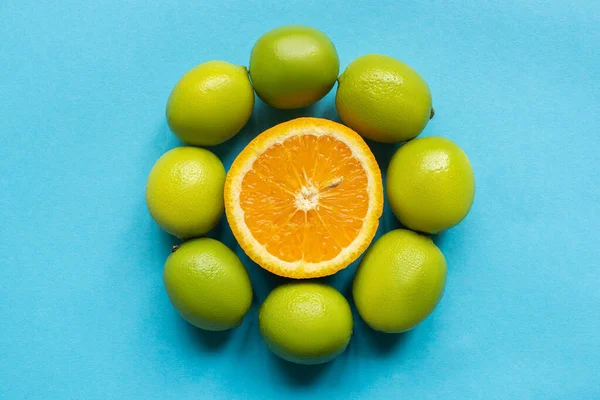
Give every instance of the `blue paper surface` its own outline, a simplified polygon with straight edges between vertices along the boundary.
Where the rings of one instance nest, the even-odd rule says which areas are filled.
[[[592,1],[315,1],[57,1],[2,0],[0,8],[0,399],[396,399],[599,399],[600,321],[599,218],[600,3]],[[477,192],[473,210],[463,223],[436,238],[449,263],[447,287],[439,307],[422,325],[407,334],[387,336],[370,331],[355,314],[355,332],[348,350],[332,363],[317,367],[296,366],[276,359],[260,340],[256,309],[280,279],[260,269],[241,253],[224,219],[212,234],[237,251],[248,268],[255,291],[254,305],[241,327],[227,334],[204,333],[188,325],[173,311],[162,285],[162,264],[177,240],[161,232],[149,217],[144,202],[145,179],[156,158],[181,143],[169,132],[164,115],[165,103],[173,85],[185,71],[206,60],[221,59],[246,66],[253,42],[268,29],[288,23],[309,24],[325,31],[337,46],[342,68],[362,53],[384,53],[411,64],[430,83],[436,114],[422,136],[443,135],[457,142],[468,153],[476,174]],[[215,149],[227,168],[239,150],[261,130],[293,117],[307,115],[336,119],[334,91],[308,111],[276,112],[258,101],[250,122],[240,135]],[[326,280],[347,295],[356,264]],[[383,171],[395,147],[372,144]],[[378,234],[399,227],[387,205]]]

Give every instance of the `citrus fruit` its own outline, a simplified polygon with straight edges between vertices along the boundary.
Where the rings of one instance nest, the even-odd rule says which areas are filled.
[[[364,256],[355,276],[353,287],[353,296],[358,312],[366,323],[375,330],[391,333],[398,333],[411,329],[421,322],[432,312],[442,296],[445,284],[447,267],[443,254],[430,238],[408,230],[398,229],[387,233],[378,239]]]
[[[223,190],[225,179],[225,170],[219,158],[211,152],[204,149],[184,146],[172,149],[159,158],[153,167],[148,177],[146,189],[146,203],[152,217],[159,226],[169,233],[183,239],[199,236],[208,232],[216,225],[224,210],[223,197]]]
[[[193,68],[183,76],[173,89],[167,102],[166,115],[170,128],[179,139],[188,144],[200,146],[208,146],[220,144],[238,133],[250,118],[254,103],[254,92],[251,85],[246,68],[223,61],[208,61]]]
[[[308,282],[286,284],[278,287],[271,292],[260,308],[259,313],[259,326],[262,337],[269,348],[278,356],[288,361],[301,364],[318,364],[327,362],[335,358],[345,350],[351,338],[353,327],[353,321],[350,306],[344,297],[336,290],[328,285]]]
[[[414,230],[430,233],[438,233],[457,224],[468,214],[474,198],[475,184],[472,168],[466,155],[459,146],[450,140],[442,137],[428,137],[413,140],[400,147],[391,159],[387,173],[387,197],[392,210],[403,225]]]
[[[339,60],[335,47],[329,38],[322,32],[312,27],[297,25],[288,25],[271,30],[258,39],[251,52],[250,65],[250,74],[255,91],[262,100],[273,107],[283,109],[295,109],[309,106],[325,96],[332,88],[338,76],[339,70]]]
[[[257,136],[238,156],[232,165],[225,184],[225,206],[228,220],[235,237],[249,257],[264,268],[278,275],[295,278],[306,278],[330,275],[345,267],[357,258],[367,247],[375,234],[382,211],[383,198],[381,176],[377,163],[369,148],[359,135],[341,124],[318,118],[300,118],[277,125]]]
[[[341,120],[364,137],[378,142],[393,143],[406,141],[419,135],[426,125],[432,115],[432,101],[429,87],[423,78],[408,65],[392,57],[382,55],[373,54],[360,57],[350,63],[338,80],[338,87],[336,97],[336,107]]]
[[[252,289],[249,277],[245,268],[235,253],[222,243],[216,240],[208,238],[198,238],[184,243],[171,254],[166,261],[163,275],[165,287],[172,304],[183,317],[194,326],[207,330],[219,331],[229,329],[240,325],[244,316],[251,306],[252,298]]]

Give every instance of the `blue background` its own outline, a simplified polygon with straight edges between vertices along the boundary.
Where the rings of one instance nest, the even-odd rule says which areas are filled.
[[[600,3],[581,1],[347,1],[208,2],[198,1],[46,1],[2,0],[0,10],[0,399],[57,399],[154,398],[167,399],[378,398],[429,399],[586,399],[599,398],[600,323],[599,160]],[[430,318],[409,334],[387,336],[374,333],[356,316],[356,330],[348,350],[334,362],[317,368],[290,365],[271,355],[260,339],[256,320],[257,308],[279,279],[261,270],[242,254],[224,220],[212,234],[236,250],[248,268],[256,294],[253,307],[242,326],[229,334],[209,334],[190,327],[173,311],[162,285],[162,266],[176,240],[160,231],[149,217],[144,202],[145,180],[156,158],[179,143],[167,128],[163,111],[172,86],[190,67],[213,58],[246,65],[255,39],[271,28],[288,23],[310,24],[325,31],[337,45],[342,68],[359,55],[376,52],[397,56],[421,72],[431,87],[437,114],[422,135],[444,135],[456,141],[468,153],[476,173],[478,194],[468,219],[436,239],[450,264],[445,298]],[[228,167],[239,150],[256,134],[275,123],[305,114],[335,119],[334,91],[310,110],[278,113],[259,102],[247,127],[238,137],[214,149]],[[327,280],[347,295],[355,265]],[[394,147],[372,145],[384,172]],[[398,226],[387,206],[379,234]]]

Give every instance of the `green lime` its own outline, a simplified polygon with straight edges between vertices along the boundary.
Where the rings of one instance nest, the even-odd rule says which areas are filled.
[[[311,27],[298,25],[289,25],[273,29],[259,38],[252,50],[250,60],[250,74],[255,91],[262,100],[273,107],[281,109],[293,109],[306,107],[316,102],[326,95],[334,85],[339,73],[339,61],[336,49],[330,39],[321,31]]]
[[[146,188],[146,203],[152,217],[159,226],[169,233],[183,239],[200,236],[208,232],[216,225],[224,211],[224,201],[223,194],[225,179],[225,169],[217,156],[205,149],[184,146],[172,149],[159,158],[153,167],[148,178]]]
[[[240,325],[244,316],[250,308],[252,300],[252,289],[250,280],[246,270],[240,260],[233,251],[219,241],[208,238],[199,238],[184,243],[167,258],[164,270],[164,282],[167,293],[173,305],[182,316],[190,323],[202,329],[216,331],[226,330]]]
[[[173,89],[168,100],[166,111],[167,120],[171,129],[179,139],[188,144],[199,146],[209,146],[219,144],[227,140],[239,132],[250,118],[254,103],[254,94],[246,68],[223,61],[208,61],[193,68],[183,76]]]
[[[430,233],[438,233],[457,224],[468,214],[474,198],[475,186],[473,171],[468,158],[461,148],[450,140],[442,137],[428,137],[413,140],[400,147],[392,158],[388,167],[386,187],[388,200],[392,210],[404,226],[414,230]]]
[[[350,63],[338,80],[338,87],[336,97],[336,107],[342,122],[364,137],[378,142],[393,143],[406,141],[415,137],[424,129],[432,115],[432,101],[429,87],[423,78],[408,65],[392,57],[382,55],[373,54],[360,57]]]
[[[318,364],[327,362],[335,358],[345,350],[350,340],[353,328],[353,321],[350,306],[344,297],[336,290],[328,285],[310,282],[299,282],[286,284],[278,287],[272,291],[262,305],[259,312],[259,325],[261,334],[267,345],[276,355],[288,361],[301,364]]]
[[[353,296],[358,312],[366,323],[373,329],[389,333],[398,333],[412,329],[432,312],[442,296],[445,284],[447,267],[444,256],[430,238],[411,231],[399,229],[387,233],[378,239],[364,256],[355,276],[353,287]]]

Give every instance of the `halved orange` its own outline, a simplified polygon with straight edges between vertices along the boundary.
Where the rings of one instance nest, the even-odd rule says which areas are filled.
[[[346,267],[364,252],[376,233],[383,206],[382,178],[378,165],[368,146],[358,134],[346,126],[321,118],[299,118],[270,128],[255,138],[237,157],[228,172],[225,187],[225,206],[228,221],[237,240],[248,256],[263,268],[278,275],[293,278],[309,278],[330,275]]]

